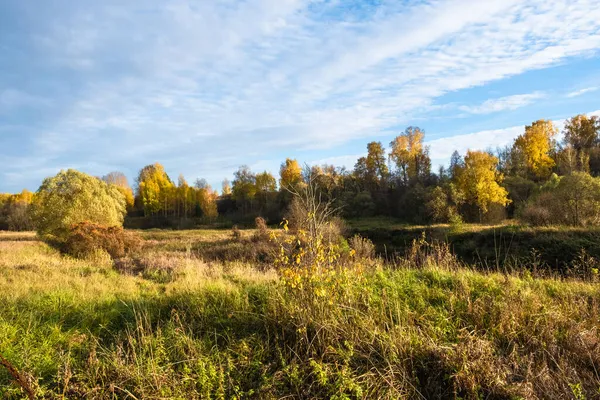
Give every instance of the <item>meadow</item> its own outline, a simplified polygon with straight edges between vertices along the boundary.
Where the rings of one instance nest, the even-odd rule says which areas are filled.
[[[410,251],[392,263],[376,257],[352,257],[344,267],[305,284],[278,273],[268,259],[260,262],[261,252],[248,257],[248,249],[269,246],[254,239],[257,232],[220,230],[142,231],[145,242],[143,255],[133,263],[116,263],[101,253],[83,260],[65,256],[38,240],[33,233],[0,233],[0,361],[0,394],[1,398],[182,399],[376,398],[555,399],[600,399],[600,291],[596,282],[570,278],[547,278],[528,273],[478,272],[456,259],[445,246],[416,241]]]

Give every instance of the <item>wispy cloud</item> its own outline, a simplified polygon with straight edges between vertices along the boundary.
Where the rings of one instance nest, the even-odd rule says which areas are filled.
[[[468,106],[464,105],[459,107],[460,110],[473,114],[487,114],[510,110],[515,110],[530,104],[545,97],[545,94],[541,92],[536,92],[529,94],[524,94],[508,96],[495,99],[490,99],[478,105],[472,106]]]
[[[0,79],[0,87],[10,81],[27,82],[27,77],[36,76],[36,81],[17,88],[34,96],[51,97],[50,111],[35,116],[36,125],[29,128],[27,154],[33,158],[44,156],[44,168],[71,165],[87,166],[93,174],[114,165],[130,172],[158,159],[170,169],[194,177],[200,175],[217,181],[241,163],[254,164],[266,158],[313,149],[331,149],[372,136],[376,137],[426,114],[440,96],[564,62],[571,57],[592,54],[600,48],[600,9],[594,0],[491,0],[483,2],[456,0],[385,2],[363,7],[349,7],[347,2],[303,0],[249,0],[244,2],[142,1],[73,2],[60,0],[49,6],[16,1],[4,14],[27,25],[23,37],[0,34],[0,45],[12,51],[2,64],[11,67],[12,74]],[[523,106],[541,97],[536,93],[490,100],[463,110],[479,115]],[[0,157],[9,154],[0,148]]]
[[[577,97],[583,95],[587,93],[594,92],[600,89],[599,87],[588,87],[590,88],[586,88],[571,92],[566,95],[568,98],[572,98]]]

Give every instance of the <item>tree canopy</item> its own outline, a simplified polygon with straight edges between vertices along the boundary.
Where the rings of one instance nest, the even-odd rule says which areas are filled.
[[[71,226],[84,222],[90,222],[106,226],[122,226],[126,209],[126,200],[122,193],[113,185],[109,185],[100,179],[75,170],[71,169],[60,171],[56,176],[45,179],[35,195],[32,207],[32,213],[37,232],[41,235],[50,235],[59,240],[63,237]]]

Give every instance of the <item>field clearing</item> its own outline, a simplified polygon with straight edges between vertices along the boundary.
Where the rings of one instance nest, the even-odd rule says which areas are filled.
[[[316,282],[326,295],[285,286],[273,269],[238,260],[218,261],[202,254],[213,245],[230,252],[241,242],[246,250],[255,231],[241,231],[242,238],[234,239],[230,231],[141,231],[147,241],[141,269],[133,274],[118,270],[110,259],[100,254],[85,261],[63,256],[28,234],[0,234],[0,353],[29,379],[38,396],[46,398],[104,398],[153,399],[176,398],[266,399],[289,398],[542,398],[600,398],[600,291],[598,285],[574,280],[539,279],[526,275],[481,274],[472,270],[443,267],[430,262],[418,269],[407,260],[403,267],[394,270],[377,260],[358,260],[330,281]],[[0,398],[22,398],[23,392],[5,368],[0,368]]]

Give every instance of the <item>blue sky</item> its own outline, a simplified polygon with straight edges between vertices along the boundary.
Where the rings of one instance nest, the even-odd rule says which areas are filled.
[[[25,188],[36,190],[43,178],[70,167],[100,176],[114,170],[125,172],[132,180],[143,165],[160,161],[174,180],[180,172],[191,182],[203,177],[216,187],[244,163],[257,172],[267,169],[275,174],[286,156],[310,163],[331,163],[351,167],[372,139],[387,144],[409,124],[424,128],[434,164],[446,163],[453,151],[509,144],[532,121],[543,118],[560,121],[579,113],[598,113],[600,109],[600,6],[597,0],[371,0],[244,0],[197,1],[185,0],[57,0],[50,2],[4,0],[0,2],[0,192],[15,192]]]

